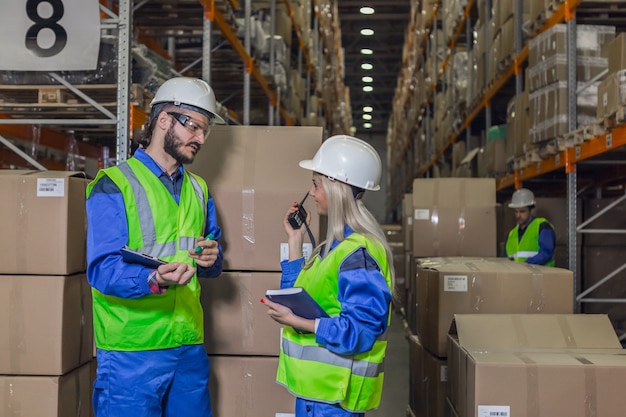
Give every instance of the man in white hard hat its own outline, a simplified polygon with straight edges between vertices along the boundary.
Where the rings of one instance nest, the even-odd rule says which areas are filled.
[[[550,266],[555,266],[554,256],[555,242],[555,233],[552,224],[544,218],[534,217],[535,201],[534,193],[526,188],[520,188],[513,193],[511,202],[508,206],[514,210],[517,226],[510,231],[506,245],[506,253],[504,255],[517,262]]]
[[[117,166],[101,170],[87,189],[87,276],[92,289],[95,341],[97,349],[97,376],[94,383],[93,404],[96,417],[141,417],[212,416],[208,387],[209,363],[204,346],[203,316],[198,277],[215,278],[222,272],[222,248],[217,242],[221,235],[214,204],[204,179],[184,169],[184,164],[191,163],[207,139],[212,123],[224,123],[216,111],[216,101],[212,88],[200,79],[181,77],[167,80],[155,94],[145,132],[133,157]],[[163,260],[165,264],[153,266],[123,258],[121,249],[126,248]]]

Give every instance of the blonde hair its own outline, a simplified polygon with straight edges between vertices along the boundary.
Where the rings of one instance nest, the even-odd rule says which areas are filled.
[[[330,249],[332,243],[336,240],[340,242],[345,239],[344,226],[348,225],[355,233],[361,234],[381,244],[385,250],[390,271],[393,292],[395,276],[392,252],[382,229],[374,217],[364,204],[360,198],[355,198],[353,193],[352,186],[316,173],[315,176],[320,179],[326,194],[328,207],[327,212],[327,223],[326,240],[321,242],[316,248],[304,268],[308,269],[318,255],[324,257]]]

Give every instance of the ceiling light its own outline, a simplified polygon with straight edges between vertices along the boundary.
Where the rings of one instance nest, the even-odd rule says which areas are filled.
[[[361,54],[366,55],[371,55],[373,54],[373,50],[368,48],[362,48],[360,51]]]
[[[374,14],[375,12],[374,8],[370,7],[361,7],[359,11],[360,11],[361,14],[368,15]]]
[[[363,114],[362,117],[364,120],[372,120],[372,115],[367,113],[365,114]]]
[[[373,87],[370,85],[365,85],[367,86],[363,86],[362,91],[367,92],[371,92],[373,91]]]
[[[364,106],[362,110],[364,110],[362,111],[368,113],[373,111],[373,107],[369,106]]]
[[[372,128],[372,123],[364,123],[363,126],[365,129],[369,129]]]
[[[370,36],[374,35],[374,30],[369,28],[363,28],[362,30],[361,28],[360,34],[363,36]]]
[[[361,69],[366,70],[371,70],[373,69],[373,65],[370,63],[362,63],[361,65]]]
[[[363,76],[362,79],[363,82],[366,83],[372,83],[373,81],[373,77],[369,76]]]

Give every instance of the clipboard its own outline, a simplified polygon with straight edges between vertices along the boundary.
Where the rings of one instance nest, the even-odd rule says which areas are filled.
[[[125,246],[120,250],[122,258],[125,262],[130,263],[139,264],[149,268],[156,269],[161,265],[168,263],[152,256],[140,253]]]

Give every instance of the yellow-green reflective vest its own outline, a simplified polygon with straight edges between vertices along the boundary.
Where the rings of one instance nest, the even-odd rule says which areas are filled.
[[[345,356],[336,354],[316,343],[314,333],[298,333],[291,327],[285,326],[283,330],[277,377],[277,382],[283,385],[293,394],[298,397],[333,404],[337,403],[346,410],[358,412],[369,410],[379,406],[381,397],[384,375],[383,363],[387,346],[386,333],[378,337],[370,351],[352,356]],[[365,247],[377,263],[391,290],[391,275],[385,251],[383,247],[359,234],[353,233],[338,245],[322,260],[318,257],[310,269],[301,271],[294,285],[305,288],[311,295],[331,317],[339,315],[341,307],[338,297],[338,275],[341,264],[348,256],[361,247]],[[387,325],[392,317],[389,313]]]
[[[507,256],[518,262],[526,262],[527,259],[537,255],[539,252],[539,237],[540,227],[544,222],[550,224],[545,218],[535,218],[529,223],[520,241],[519,238],[519,225],[512,229],[509,234],[506,246],[506,250]],[[555,266],[555,262],[552,258],[545,266]]]
[[[119,187],[123,195],[128,223],[128,246],[143,253],[169,261],[192,263],[187,251],[194,246],[195,238],[203,234],[206,218],[208,189],[204,179],[185,171],[179,205],[158,178],[139,160],[132,158],[118,166],[101,170],[87,189],[88,197],[94,184],[106,175]],[[188,284],[183,286],[171,286],[162,294],[148,295],[133,299],[108,296],[92,288],[95,339],[97,348],[109,350],[134,351],[160,349],[203,343],[203,316],[200,301],[200,286],[196,275]]]

